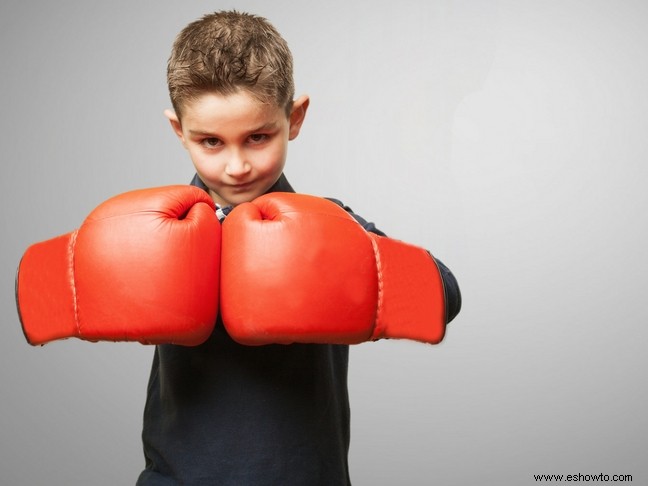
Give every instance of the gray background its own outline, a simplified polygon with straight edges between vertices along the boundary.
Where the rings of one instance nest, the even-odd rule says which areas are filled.
[[[0,483],[8,485],[132,485],[142,466],[140,427],[152,349],[138,344],[91,344],[72,339],[32,349],[23,338],[14,306],[14,277],[17,264],[27,245],[74,229],[100,201],[128,189],[187,182],[193,174],[191,163],[161,113],[168,105],[164,70],[173,38],[182,27],[208,11],[235,6],[268,17],[286,37],[295,55],[297,91],[313,98],[301,137],[291,144],[286,174],[300,192],[339,197],[394,237],[424,246],[445,261],[459,278],[465,307],[439,347],[396,341],[363,344],[352,348],[350,378],[352,409],[351,473],[355,485],[430,484],[534,484],[533,473],[633,474],[636,484],[647,484],[647,417],[646,204],[648,103],[647,4],[641,1],[384,1],[272,2],[44,1],[4,0],[0,6],[1,216],[3,250],[0,259]]]

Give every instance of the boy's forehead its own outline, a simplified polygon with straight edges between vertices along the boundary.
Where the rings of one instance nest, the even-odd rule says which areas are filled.
[[[278,123],[282,115],[285,119],[284,110],[272,104],[265,103],[248,93],[241,91],[233,94],[225,95],[214,93],[206,93],[186,103],[183,107],[183,122],[202,125],[228,125],[233,123],[240,124],[260,125],[264,126]]]

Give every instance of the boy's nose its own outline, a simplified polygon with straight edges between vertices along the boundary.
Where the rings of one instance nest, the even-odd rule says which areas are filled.
[[[226,172],[228,176],[235,177],[240,177],[250,172],[251,167],[250,165],[243,156],[243,154],[237,153],[233,153],[229,159],[226,168]]]

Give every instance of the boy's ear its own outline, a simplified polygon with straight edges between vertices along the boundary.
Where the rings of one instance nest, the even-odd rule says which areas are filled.
[[[185,139],[183,134],[182,129],[181,123],[178,117],[174,111],[170,109],[165,109],[164,112],[165,117],[168,119],[174,132],[178,137],[185,148],[186,146]]]
[[[289,129],[289,140],[295,139],[298,135],[306,115],[310,100],[307,95],[303,95],[294,100],[289,119],[290,126]]]

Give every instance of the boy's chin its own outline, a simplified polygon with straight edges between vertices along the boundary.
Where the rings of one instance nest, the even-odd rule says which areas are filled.
[[[263,194],[256,191],[242,192],[231,194],[220,194],[213,191],[209,191],[212,197],[216,203],[222,206],[232,206],[234,207],[244,203],[252,201]]]

